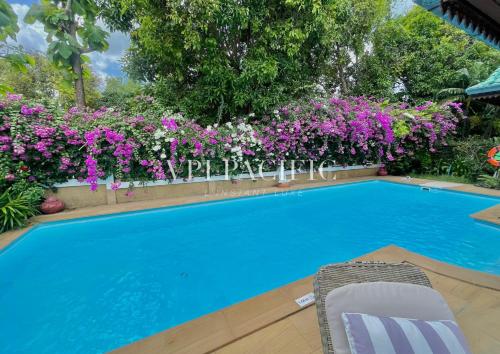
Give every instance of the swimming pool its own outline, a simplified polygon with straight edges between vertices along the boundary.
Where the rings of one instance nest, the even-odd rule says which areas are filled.
[[[312,274],[323,264],[348,260],[387,245],[394,244],[433,258],[481,271],[500,274],[500,228],[473,220],[468,215],[499,203],[500,199],[440,190],[423,191],[417,187],[377,181],[372,181],[296,192],[223,201],[43,224],[32,230],[0,254],[0,353],[102,353]]]

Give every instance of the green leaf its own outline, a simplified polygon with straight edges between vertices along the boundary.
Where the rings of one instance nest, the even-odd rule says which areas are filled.
[[[0,83],[0,95],[2,95],[2,96],[9,92],[13,92],[13,88],[10,86],[3,84]]]
[[[16,38],[16,34],[19,30],[17,23],[17,16],[14,12],[9,4],[4,0],[0,0],[0,41],[4,41],[8,37],[14,39]]]
[[[57,49],[58,53],[65,59],[69,59],[70,57],[73,53],[73,51],[71,47],[63,42],[60,42],[60,44]]]

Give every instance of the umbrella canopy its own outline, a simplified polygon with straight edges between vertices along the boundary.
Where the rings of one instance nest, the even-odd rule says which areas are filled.
[[[490,101],[491,103],[500,104],[500,68],[497,68],[489,78],[482,82],[476,85],[470,87],[466,89],[466,93],[470,96],[476,99],[482,99]]]

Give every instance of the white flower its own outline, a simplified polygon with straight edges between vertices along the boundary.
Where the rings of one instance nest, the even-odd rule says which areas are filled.
[[[165,131],[158,129],[157,129],[154,134],[154,138],[157,140],[158,140],[163,137],[165,137]]]
[[[162,153],[160,156],[161,159],[165,159],[167,157],[165,153]]]
[[[162,148],[161,147],[160,145],[156,145],[152,147],[153,151],[158,151]]]
[[[248,115],[250,117],[255,117],[255,112],[254,114],[253,112]]]

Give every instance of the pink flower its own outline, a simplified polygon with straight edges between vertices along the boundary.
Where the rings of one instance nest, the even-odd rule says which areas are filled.
[[[21,114],[28,116],[26,115],[32,115],[34,113],[34,109],[27,107],[29,106],[23,105],[22,104],[21,110]]]
[[[6,95],[8,100],[11,101],[18,101],[22,100],[23,96],[24,95],[18,94],[7,93],[7,95]]]
[[[161,121],[163,126],[169,130],[174,131],[176,131],[178,128],[177,123],[176,125],[175,119],[171,118],[172,119],[164,118]]]

